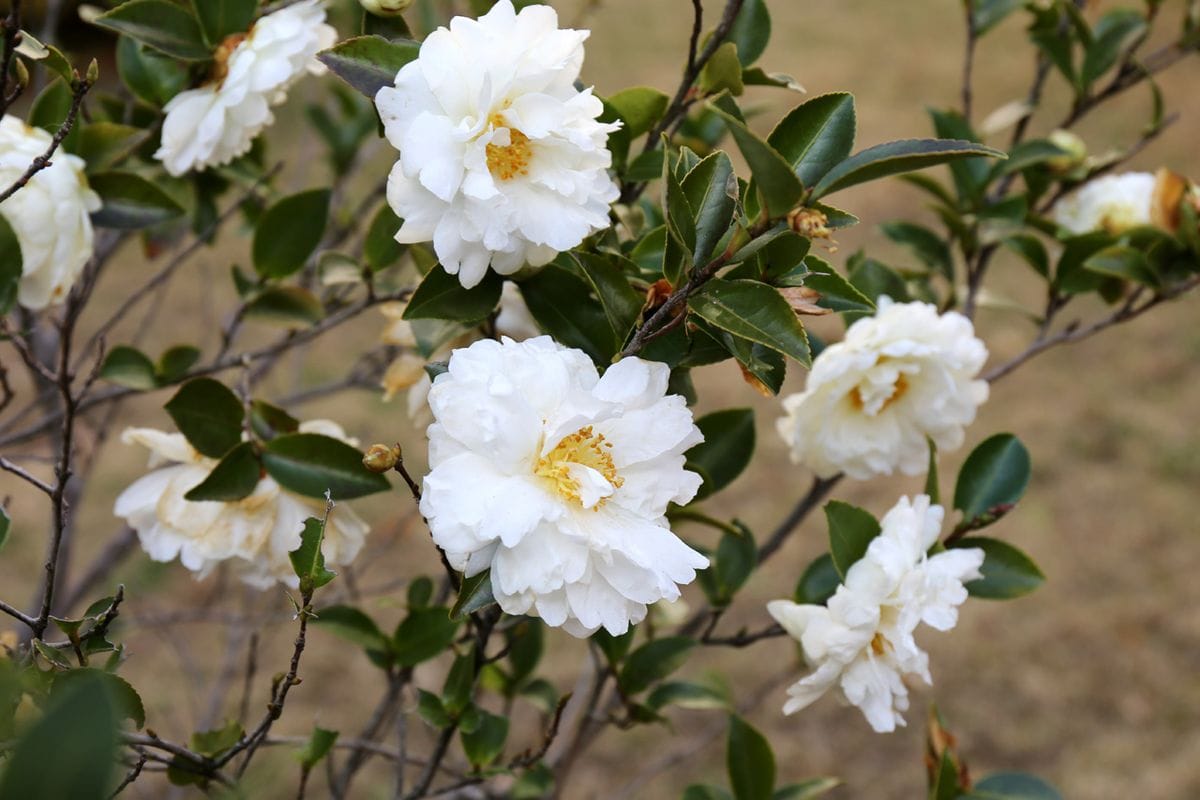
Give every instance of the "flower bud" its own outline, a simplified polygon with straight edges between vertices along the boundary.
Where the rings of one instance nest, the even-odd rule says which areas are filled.
[[[376,473],[384,473],[392,469],[401,457],[401,450],[399,445],[389,446],[382,444],[374,444],[367,450],[363,460],[364,466],[369,470]]]
[[[1056,156],[1048,159],[1046,163],[1049,169],[1057,173],[1067,172],[1080,164],[1087,156],[1087,144],[1077,135],[1067,130],[1059,129],[1052,132],[1047,138],[1050,143],[1061,150],[1065,151],[1064,155]]]
[[[398,16],[412,4],[413,0],[359,0],[360,4],[364,10],[372,14],[385,17],[390,16]]]
[[[1181,213],[1180,206],[1189,190],[1189,184],[1186,178],[1165,168],[1160,168],[1156,173],[1150,210],[1151,220],[1154,225],[1171,233],[1175,233],[1179,230]]]

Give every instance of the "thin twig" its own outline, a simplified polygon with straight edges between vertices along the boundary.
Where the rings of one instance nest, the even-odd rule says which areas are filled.
[[[0,457],[0,469],[16,475],[47,495],[52,497],[54,492],[54,487],[31,474],[21,467],[1,456]]]
[[[37,173],[51,165],[51,159],[61,144],[74,128],[84,97],[91,88],[93,83],[86,79],[77,79],[73,88],[72,102],[66,117],[52,137],[51,143],[41,155],[37,156],[23,174],[12,184],[0,194],[0,203],[2,203],[26,185]]]

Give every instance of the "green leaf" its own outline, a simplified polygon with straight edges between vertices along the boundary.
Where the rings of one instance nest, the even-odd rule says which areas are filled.
[[[179,59],[196,61],[210,59],[211,52],[204,39],[200,24],[195,16],[183,6],[166,0],[129,0],[96,18],[94,24],[120,34],[126,35],[152,48]]]
[[[615,342],[619,345],[623,344],[641,312],[644,298],[630,284],[622,267],[622,262],[635,269],[632,263],[625,260],[578,251],[574,255],[580,267],[581,272],[590,285],[593,292],[600,302],[609,325],[613,332]]]
[[[231,34],[248,31],[257,12],[258,0],[191,0],[191,4],[198,20],[206,41],[213,47],[220,45],[225,38]]]
[[[979,158],[952,160],[949,165],[958,196],[972,209],[982,204],[982,193],[988,177],[989,167],[987,162]],[[963,140],[978,143],[979,137],[959,111],[930,109],[929,113],[933,121],[935,133],[941,140]]]
[[[319,610],[311,623],[371,652],[386,654],[391,650],[391,641],[371,618],[358,608],[344,605],[334,605]]]
[[[356,448],[338,439],[314,433],[292,433],[276,437],[266,444],[262,457],[265,470],[282,486],[304,496],[322,498],[328,490],[334,500],[347,500],[387,490],[391,487],[385,476],[369,471],[362,463],[363,453]]]
[[[874,314],[875,305],[871,300],[826,262],[813,256],[807,256],[806,261],[809,265],[810,272],[804,277],[803,285],[821,293],[819,305],[838,311],[856,311]]]
[[[7,510],[4,506],[0,505],[0,550],[4,546],[11,530],[11,518]]]
[[[150,390],[158,387],[158,382],[155,365],[147,356],[134,348],[122,345],[114,348],[107,353],[100,369],[99,377],[122,386],[140,390]]]
[[[763,345],[790,357],[808,367],[812,362],[806,334],[794,311],[776,289],[753,281],[712,279],[687,301],[691,311],[714,326],[740,337]]]
[[[743,81],[746,86],[765,86],[779,88],[785,88],[797,92],[803,93],[805,89],[793,76],[785,73],[775,72],[769,73],[759,67],[743,68]]]
[[[664,266],[664,275],[672,285],[679,285],[690,264],[690,254],[694,250],[696,237],[695,216],[679,180],[679,170],[673,169],[669,159],[665,159],[662,166],[662,208],[666,217],[667,230],[670,235],[665,245]],[[663,149],[667,149],[667,137],[663,136]],[[670,254],[674,248],[675,255]]]
[[[598,364],[608,364],[623,343],[624,337],[619,340],[610,324],[606,309],[600,300],[593,297],[590,283],[574,271],[551,263],[534,276],[519,284],[521,293],[532,315],[540,327],[564,345],[581,349]]]
[[[351,38],[340,42],[333,47],[318,54],[317,58],[344,81],[373,101],[380,88],[393,85],[398,72],[406,64],[416,59],[419,53],[420,44],[410,41],[390,41],[380,36],[371,35]]]
[[[0,782],[0,798],[7,800],[23,800],[27,798],[70,798],[74,800],[104,800],[108,795],[115,770],[118,747],[118,704],[112,696],[107,682],[91,671],[63,686],[61,690],[52,694],[43,714],[24,731],[10,751]],[[62,768],[46,768],[60,764]]]
[[[1004,158],[1005,154],[1001,151],[970,141],[934,139],[913,139],[889,142],[863,150],[840,163],[826,174],[813,188],[811,197],[815,199],[852,186],[892,175],[913,171],[970,157],[985,156]]]
[[[771,800],[776,774],[775,759],[768,742],[762,734],[736,715],[731,715],[726,754],[728,771],[734,796],[738,800]]]
[[[445,709],[439,696],[431,692],[421,689],[417,689],[418,701],[417,713],[427,724],[436,729],[444,728],[450,725],[452,721]]]
[[[671,674],[685,662],[692,649],[696,646],[696,641],[690,637],[679,636],[660,638],[644,644],[632,652],[626,660],[619,674],[618,682],[626,695],[637,694]]]
[[[731,161],[723,151],[716,151],[699,162],[682,180],[681,189],[694,216],[694,236],[692,262],[697,265],[706,264],[713,254],[716,247],[728,230],[733,220],[738,193],[738,185]]]
[[[1117,8],[1105,14],[1096,24],[1093,30],[1094,39],[1086,48],[1081,73],[1081,78],[1084,86],[1088,86],[1115,65],[1128,46],[1142,37],[1147,27],[1146,21],[1140,13],[1132,9],[1124,8]]]
[[[623,131],[631,138],[637,137],[649,132],[662,117],[666,110],[669,102],[668,96],[657,89],[646,87],[631,87],[606,98],[606,102],[615,110],[625,124]]]
[[[288,552],[294,570],[300,581],[300,589],[302,593],[308,593],[329,583],[336,577],[336,573],[326,568],[322,546],[326,524],[320,519],[310,517],[304,521],[300,545],[296,550]]]
[[[390,266],[400,259],[405,247],[395,240],[395,235],[402,223],[389,206],[385,203],[380,208],[372,220],[363,244],[363,257],[371,270],[377,272]]]
[[[635,627],[631,626],[626,632],[618,636],[614,636],[601,627],[591,637],[591,641],[595,643],[604,655],[610,664],[616,665],[624,659],[630,648],[637,631]]]
[[[813,186],[832,168],[849,157],[855,140],[856,128],[856,114],[853,95],[841,92],[817,96],[796,107],[777,124],[767,140],[792,167],[804,186]]]
[[[1020,773],[993,773],[978,781],[970,792],[961,796],[959,800],[1062,800],[1062,795],[1050,785],[1036,776]]]
[[[1103,249],[1085,259],[1082,265],[1084,269],[1103,275],[1133,282],[1154,288],[1161,286],[1161,281],[1143,251],[1132,247],[1117,245]]]
[[[727,41],[717,48],[702,69],[699,78],[699,87],[707,94],[716,94],[722,91],[727,91],[734,96],[739,96],[745,91],[742,76],[742,65],[738,55],[737,44]]]
[[[758,563],[758,550],[752,532],[742,524],[735,520],[733,524],[737,533],[726,532],[721,537],[715,555],[715,575],[719,589],[718,598],[722,603],[728,603],[747,580]]]
[[[254,446],[251,442],[241,442],[223,456],[219,462],[202,482],[193,487],[184,495],[184,499],[192,502],[201,501],[234,502],[245,498],[254,492],[260,480],[262,467],[259,462]]]
[[[55,674],[52,694],[68,691],[79,682],[87,684],[100,683],[108,693],[114,705],[114,709],[120,719],[126,719],[134,723],[137,729],[143,728],[146,720],[145,708],[139,694],[128,681],[110,672],[94,668],[77,668],[67,672]]]
[[[868,511],[837,500],[826,503],[824,508],[829,528],[830,553],[835,567],[840,576],[845,577],[850,567],[864,556],[871,541],[879,535],[881,529],[878,521]]]
[[[771,32],[771,22],[765,0],[745,0],[727,36],[727,41],[736,44],[737,52],[742,64],[748,66],[759,58],[767,46]]]
[[[923,226],[907,222],[898,221],[881,224],[881,230],[891,241],[907,247],[928,267],[936,271],[952,282],[954,277],[953,261],[949,247],[944,240],[931,230]]]
[[[656,711],[670,705],[693,710],[731,710],[731,698],[714,687],[692,682],[676,681],[659,684],[647,697],[646,705]]]
[[[57,79],[50,82],[34,99],[27,116],[27,123],[33,127],[40,128],[51,134],[56,133],[64,122],[73,103],[73,92],[68,83]],[[64,141],[62,147],[69,152],[74,152],[81,135],[78,129],[74,129]]]
[[[328,218],[330,189],[315,189],[291,195],[275,202],[260,217],[256,226],[252,248],[254,266],[257,273],[266,278],[284,278],[301,269],[320,243]]]
[[[456,656],[444,680],[442,694],[443,705],[449,714],[458,715],[469,706],[477,675],[474,644],[472,644]]]
[[[681,800],[732,800],[732,795],[727,791],[719,786],[696,784],[692,784],[685,788],[684,792],[681,796]]]
[[[841,779],[830,777],[818,777],[782,787],[774,792],[771,800],[812,800],[825,794],[842,784]]]
[[[470,733],[462,731],[460,735],[464,752],[472,766],[478,769],[494,761],[503,751],[509,728],[509,719],[505,716],[496,715],[482,709],[478,727]]]
[[[460,620],[468,615],[491,605],[495,603],[489,569],[472,576],[464,578],[454,605],[450,612],[450,617],[454,620]]]
[[[314,324],[324,318],[324,309],[319,299],[309,290],[299,286],[268,286],[258,293],[245,305],[244,315],[248,318],[285,325],[292,327],[299,325],[305,326]]]
[[[324,729],[318,726],[313,731],[303,749],[295,754],[305,770],[309,770],[322,760],[332,749],[339,735],[338,731]]]
[[[5,217],[0,213],[0,316],[5,315],[17,301],[20,281],[23,271],[23,259],[19,242],[15,232]]]
[[[214,379],[201,377],[190,380],[184,384],[164,407],[180,431],[194,448],[202,454],[211,458],[220,458],[241,441],[244,410],[242,403],[229,389]]]
[[[470,289],[464,289],[457,276],[449,275],[440,265],[429,271],[415,291],[404,312],[403,319],[445,319],[472,322],[485,318],[494,310],[499,302],[504,279],[489,269],[481,283]]]
[[[103,120],[99,120],[82,126],[79,150],[78,154],[85,160],[89,172],[110,168],[136,150],[148,138],[149,132],[135,127]]]
[[[932,504],[940,505],[940,488],[937,463],[937,452],[936,443],[928,436],[926,437],[929,450],[929,454],[927,472],[924,493],[929,497]]]
[[[1045,247],[1040,240],[1033,236],[1025,234],[1019,234],[1005,238],[1002,242],[1006,247],[1017,254],[1037,272],[1042,278],[1049,278],[1049,257]]]
[[[704,481],[695,499],[700,500],[726,487],[745,470],[751,459],[755,445],[754,412],[748,408],[722,410],[709,414],[697,420],[697,426],[704,435],[704,441],[688,450],[686,468],[690,468],[704,476]]]
[[[834,563],[832,556],[827,553],[821,555],[808,566],[798,582],[794,594],[795,603],[803,604],[824,605],[829,598],[835,593],[837,588],[841,584],[842,577]]]
[[[200,358],[201,352],[198,348],[188,345],[175,345],[163,352],[155,366],[155,371],[160,385],[170,384],[179,380]]]
[[[91,175],[88,180],[91,187],[102,199],[102,208],[92,214],[92,220],[97,226],[121,229],[137,229],[152,226],[177,217],[183,213],[183,208],[156,185],[132,172],[112,171]]]
[[[222,727],[205,731],[200,731],[193,733],[190,739],[191,749],[200,754],[210,756],[215,756],[235,746],[241,740],[245,733],[241,724],[235,720],[229,720]]]
[[[408,616],[400,623],[393,638],[393,648],[397,664],[406,667],[411,667],[440,655],[454,641],[459,622],[450,618],[448,611],[445,607],[410,609]]]
[[[963,520],[968,523],[988,514],[1002,513],[1017,502],[1023,494],[1030,480],[1031,468],[1029,452],[1013,434],[1001,433],[988,438],[974,449],[964,463],[959,473],[954,496],[954,507],[963,512]]]
[[[117,72],[123,83],[141,100],[154,107],[162,107],[173,97],[187,87],[188,75],[186,68],[177,61],[156,51],[147,48],[131,37],[121,36],[118,41],[116,51]]]
[[[715,104],[711,104],[710,109],[724,121],[751,170],[756,184],[763,197],[769,215],[774,218],[785,216],[797,204],[805,188],[791,168],[791,164],[772,146],[748,129],[744,123]]]
[[[960,793],[958,782],[959,775],[953,752],[949,747],[943,750],[935,769],[930,770],[929,777],[929,800],[956,800]]]
[[[979,536],[963,538],[951,544],[951,548],[982,548],[986,557],[980,571],[984,577],[965,583],[966,587],[971,596],[990,599],[1012,599],[1031,593],[1044,583],[1045,577],[1032,559],[1019,549],[1001,540]]]

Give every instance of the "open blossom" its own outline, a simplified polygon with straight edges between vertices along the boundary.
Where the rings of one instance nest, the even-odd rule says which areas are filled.
[[[22,253],[22,276],[18,285],[18,303],[32,310],[38,310],[63,301],[93,252],[93,229],[88,212],[98,211],[102,202],[90,188],[84,174],[85,164],[81,158],[58,150],[48,167],[37,172],[26,185],[0,204],[0,213],[14,231]],[[5,189],[19,179],[36,159],[48,150],[52,142],[52,135],[11,115],[0,118],[0,189]]]
[[[218,461],[199,454],[182,435],[143,428],[128,428],[122,435],[122,442],[141,445],[152,452],[149,466],[156,469],[134,482],[117,498],[113,511],[136,531],[144,550],[154,561],[178,560],[201,579],[220,563],[229,561],[246,584],[265,589],[280,581],[294,588],[299,584],[287,554],[300,545],[304,520],[323,515],[323,505],[287,492],[269,477],[263,477],[249,496],[235,502],[189,501],[183,496],[206,478]],[[329,565],[347,564],[358,555],[369,527],[348,508],[339,507],[330,517],[321,549]],[[322,419],[302,423],[299,431],[325,435],[351,442],[339,425]]]
[[[559,29],[556,12],[547,5],[531,5],[517,13],[509,0],[502,0],[477,21],[459,16],[424,39],[418,59],[400,68],[393,87],[380,88],[375,99],[389,141],[401,154],[388,179],[387,200],[403,223],[395,238],[403,243],[432,241],[440,263],[468,289],[480,283],[489,267],[507,276],[527,264],[541,266],[609,224],[609,206],[619,193],[607,170],[611,163],[606,136],[618,126],[595,121],[603,109],[599,99],[574,87],[583,61],[587,31]]]
[[[324,67],[313,58],[318,51],[330,47],[336,40],[336,31],[324,22],[326,13],[319,0],[302,0],[258,19],[248,33],[229,36],[219,47],[215,56],[216,70],[207,84],[182,92],[167,102],[159,151],[155,155],[173,176],[224,164],[248,152],[254,139],[275,120],[271,108],[284,102],[288,88],[307,72],[319,73]]]
[[[1074,193],[1058,201],[1053,208],[1053,218],[1058,225],[1073,234],[1083,234],[1101,230],[1116,235],[1134,227],[1151,224],[1152,199],[1155,191],[1155,177],[1152,173],[1132,172],[1103,176],[1090,181]]]
[[[669,369],[664,364],[628,357],[610,367],[601,378],[584,352],[562,346],[545,336],[523,342],[482,340],[452,354],[447,372],[435,379],[428,399],[436,422],[429,428],[429,463],[420,508],[451,564],[470,576],[490,568],[493,593],[504,612],[534,615],[581,638],[602,627],[617,636],[645,617],[649,603],[679,598],[679,585],[689,583],[709,562],[673,534],[664,515],[669,502],[688,503],[702,482],[700,476],[684,469],[684,451],[703,440],[683,397],[666,394]]]
[[[906,724],[902,714],[909,707],[905,678],[918,678],[931,685],[927,654],[916,645],[914,633],[921,622],[937,630],[948,631],[957,623],[957,607],[968,598],[963,582],[979,578],[985,552],[977,548],[948,550],[929,557],[926,552],[939,536],[944,510],[922,494],[910,501],[906,496],[882,519],[880,534],[871,542],[865,555],[848,569],[844,580],[825,606],[797,604],[786,600],[770,601],[767,611],[800,643],[814,671],[790,687],[783,713],[791,714],[806,707],[837,685],[850,703],[860,708],[874,730],[886,733]]]
[[[958,448],[964,440],[964,427],[973,421],[978,407],[988,398],[988,383],[975,379],[987,358],[986,346],[975,335],[970,320],[954,311],[939,315],[932,303],[895,303],[883,295],[873,317],[859,319],[850,326],[843,340],[825,349],[815,360],[804,391],[783,400],[786,416],[778,421],[777,430],[790,447],[793,461],[806,465],[823,478],[842,472],[860,480],[899,471],[911,475],[921,473],[928,465],[928,436],[942,452]]]

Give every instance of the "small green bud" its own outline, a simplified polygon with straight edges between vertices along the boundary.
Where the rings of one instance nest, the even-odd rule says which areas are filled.
[[[364,466],[370,471],[382,474],[392,469],[401,457],[401,452],[398,445],[390,447],[382,444],[374,444],[367,450],[363,460]]]
[[[377,16],[385,17],[392,16],[398,16],[412,4],[413,0],[359,0],[361,6],[368,12]]]
[[[95,84],[99,77],[99,69],[97,60],[93,58],[88,66],[86,74],[86,79],[89,84]]]

